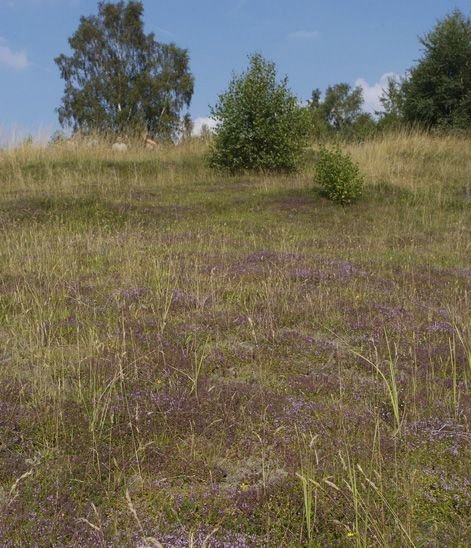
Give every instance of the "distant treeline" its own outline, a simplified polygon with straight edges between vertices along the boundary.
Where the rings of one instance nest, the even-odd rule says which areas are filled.
[[[143,18],[144,8],[140,0],[113,2],[99,1],[97,15],[81,17],[78,28],[69,40],[72,55],[61,54],[55,60],[66,86],[58,111],[60,124],[73,133],[142,134],[159,141],[173,140],[191,136],[193,125],[188,111],[194,88],[194,77],[190,71],[188,52],[174,45],[157,42],[152,33],[145,35]],[[424,48],[422,58],[401,79],[390,79],[381,99],[382,110],[373,114],[364,112],[361,87],[352,88],[348,83],[339,83],[328,87],[324,94],[316,88],[305,108],[311,138],[321,139],[334,137],[361,139],[386,129],[410,126],[431,129],[469,131],[471,127],[471,19],[459,10],[455,10],[437,23],[433,29],[419,40]]]

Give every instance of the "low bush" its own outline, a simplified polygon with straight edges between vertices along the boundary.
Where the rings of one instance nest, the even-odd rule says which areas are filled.
[[[322,146],[320,150],[318,160],[316,164],[315,172],[316,180],[320,185],[328,198],[343,205],[347,205],[356,200],[361,196],[364,180],[358,166],[348,154],[342,152],[338,146],[332,149]]]

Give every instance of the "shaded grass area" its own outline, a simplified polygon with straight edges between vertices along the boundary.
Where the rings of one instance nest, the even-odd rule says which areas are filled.
[[[469,145],[413,136],[362,144],[351,151],[369,177],[364,199],[350,209],[334,206],[317,191],[309,164],[296,176],[227,177],[207,171],[199,145],[116,157],[105,151],[22,150],[5,153],[0,160],[0,260],[0,537],[5,545],[143,545],[186,546],[465,545],[471,534],[471,448],[470,203],[466,198]]]

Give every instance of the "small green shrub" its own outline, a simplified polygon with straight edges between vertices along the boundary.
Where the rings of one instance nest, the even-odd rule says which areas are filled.
[[[353,162],[350,155],[342,152],[338,146],[331,150],[323,146],[320,150],[318,160],[316,164],[316,179],[328,197],[330,199],[343,205],[349,204],[357,199],[361,196],[364,180],[357,164]]]
[[[209,163],[211,167],[235,172],[244,170],[265,171],[294,171],[298,167],[307,139],[309,121],[305,110],[288,87],[287,77],[278,82],[275,64],[266,60],[259,54],[254,54],[249,59],[249,68],[239,76],[234,75],[229,85],[228,90],[219,96],[216,106],[211,109],[211,114],[217,124],[209,156]]]

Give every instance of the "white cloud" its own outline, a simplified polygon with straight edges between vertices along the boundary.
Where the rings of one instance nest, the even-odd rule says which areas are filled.
[[[289,34],[288,36],[290,39],[294,39],[309,40],[316,39],[320,37],[320,35],[319,31],[311,30],[299,30]]]
[[[378,81],[370,86],[366,80],[362,78],[358,78],[355,82],[355,86],[361,87],[363,92],[364,103],[363,107],[365,111],[373,114],[377,111],[382,111],[382,106],[379,100],[383,92],[387,87],[389,79],[399,80],[401,76],[393,72],[389,72],[382,75]]]
[[[202,131],[204,126],[205,126],[211,130],[212,130],[217,126],[217,122],[213,119],[209,117],[197,117],[193,122],[193,135],[198,136],[200,135]]]
[[[245,6],[249,1],[250,0],[237,0],[231,7],[228,13],[228,15],[233,16],[238,14]]]
[[[4,39],[0,37],[0,64],[3,64],[15,69],[24,69],[29,65],[27,55],[24,50],[20,51],[15,51],[7,46]]]

